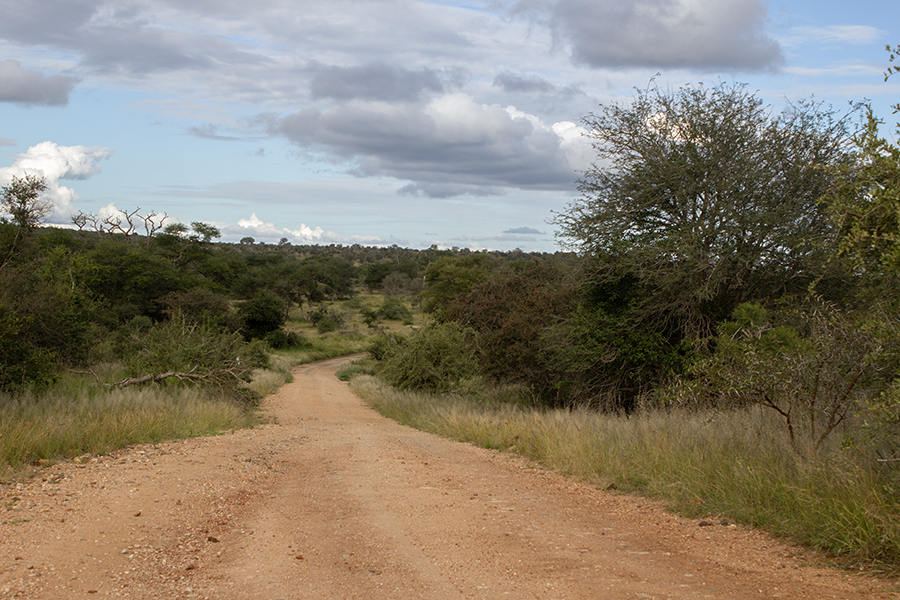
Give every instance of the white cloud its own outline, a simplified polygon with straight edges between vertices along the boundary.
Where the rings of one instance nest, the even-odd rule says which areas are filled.
[[[330,240],[338,236],[332,232],[326,232],[320,227],[311,228],[304,224],[294,230],[279,227],[270,222],[265,222],[258,218],[256,214],[252,213],[250,219],[240,219],[237,224],[244,232],[259,236],[266,239],[279,239],[286,236],[291,242],[301,244],[315,244]]]
[[[48,189],[45,195],[54,203],[54,210],[51,219],[64,220],[75,213],[73,204],[80,196],[72,189],[59,184],[61,179],[85,180],[100,172],[101,168],[97,165],[97,161],[109,158],[113,153],[112,149],[103,147],[61,146],[49,140],[30,147],[26,152],[17,155],[13,164],[8,167],[0,168],[0,184],[5,185],[15,176],[20,178],[29,172],[45,177]]]

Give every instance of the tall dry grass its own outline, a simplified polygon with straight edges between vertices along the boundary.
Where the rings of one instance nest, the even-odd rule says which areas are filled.
[[[261,420],[255,411],[230,399],[216,397],[199,388],[187,386],[156,386],[110,389],[78,377],[66,377],[51,389],[39,392],[29,391],[14,396],[0,394],[0,477],[14,477],[22,473],[24,468],[43,460],[50,461],[87,454],[102,454],[128,445],[212,434],[252,426]],[[261,371],[250,385],[256,392],[269,393],[285,382],[287,375],[274,371]]]
[[[510,390],[500,392],[508,397],[500,399],[485,393],[468,396],[431,396],[394,390],[371,376],[362,375],[351,380],[351,387],[379,412],[402,423],[449,438],[522,454],[563,474],[575,476],[608,489],[618,489],[664,499],[683,514],[727,517],[838,555],[845,564],[876,567],[896,571],[900,568],[900,494],[859,455],[836,444],[823,451],[814,462],[802,458],[792,449],[782,423],[761,408],[729,412],[647,411],[631,416],[608,415],[589,410],[547,410],[508,402]]]

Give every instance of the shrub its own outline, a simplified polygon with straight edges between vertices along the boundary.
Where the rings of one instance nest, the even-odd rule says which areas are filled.
[[[223,322],[225,317],[230,311],[228,299],[207,289],[198,287],[182,292],[171,292],[159,301],[164,308],[164,312],[170,319],[180,313],[191,322],[209,322],[217,324]]]
[[[244,302],[238,309],[238,314],[241,318],[244,334],[247,339],[262,338],[267,334],[282,327],[287,319],[284,301],[272,292],[266,290],[260,292],[251,299]]]
[[[382,304],[377,313],[381,318],[389,320],[406,320],[412,318],[412,312],[400,299],[394,298],[389,298]]]
[[[304,346],[307,342],[305,336],[300,333],[291,331],[286,331],[283,329],[278,329],[267,333],[264,339],[270,348],[277,349],[283,349]]]
[[[368,351],[372,357],[379,361],[384,359],[391,353],[395,351],[398,347],[406,342],[406,337],[396,333],[387,333],[376,337],[369,346]]]
[[[668,400],[691,406],[735,407],[757,404],[773,410],[781,417],[795,451],[804,455],[808,450],[818,452],[830,434],[870,403],[871,399],[887,392],[897,371],[897,336],[889,332],[897,329],[896,318],[880,317],[862,321],[828,304],[816,304],[801,310],[771,314],[758,304],[742,304],[733,312],[733,320],[721,323],[713,355],[694,364],[680,381],[662,396]],[[884,326],[892,322],[886,335]]]
[[[345,324],[345,316],[333,308],[322,305],[310,313],[310,321],[316,325],[318,333],[322,334],[340,330]]]
[[[224,397],[248,403],[256,399],[246,386],[251,379],[254,370],[268,366],[268,358],[265,343],[260,341],[246,343],[239,333],[224,333],[201,324],[192,324],[183,319],[168,321],[134,333],[128,340],[130,347],[125,349],[127,379],[113,385],[121,387],[149,383],[179,382],[184,384],[191,383],[217,392]]]
[[[496,382],[519,383],[530,386],[537,394],[548,397],[558,379],[548,363],[549,348],[544,335],[547,330],[573,310],[576,296],[573,280],[568,270],[553,262],[534,262],[516,265],[493,274],[491,278],[474,286],[470,292],[457,295],[448,306],[448,319],[475,330],[482,374]]]
[[[25,319],[16,316],[4,306],[0,304],[0,391],[9,391],[21,389],[29,385],[41,385],[49,383],[53,380],[55,373],[52,353],[45,349],[35,347],[23,341],[20,335]]]
[[[457,324],[452,322],[427,327],[415,332],[409,339],[386,352],[379,365],[379,372],[386,381],[395,387],[437,393],[448,392],[465,380],[475,377],[478,372],[478,363],[471,344],[472,331],[464,329]]]

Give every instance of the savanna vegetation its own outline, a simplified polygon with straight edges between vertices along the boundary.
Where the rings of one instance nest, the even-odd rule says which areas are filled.
[[[553,218],[561,239],[574,253],[500,260],[483,255],[442,257],[427,266],[421,306],[435,321],[409,337],[385,336],[372,346],[372,357],[348,369],[356,390],[387,416],[436,433],[522,454],[608,488],[636,491],[666,499],[683,512],[754,524],[832,553],[842,565],[896,572],[900,564],[900,270],[900,148],[880,132],[882,124],[864,104],[840,113],[815,102],[800,102],[778,113],[741,85],[693,86],[664,91],[651,85],[626,105],[603,106],[584,120],[597,152],[597,163],[580,178],[581,196]]]
[[[863,104],[839,113],[817,102],[799,102],[778,113],[739,83],[661,90],[652,84],[626,105],[605,105],[584,119],[598,159],[579,179],[580,196],[552,218],[565,251],[553,254],[290,244],[218,243],[219,231],[206,223],[166,224],[164,215],[124,211],[117,218],[78,214],[71,230],[39,227],[48,210],[40,177],[26,176],[3,188],[0,228],[0,412],[0,461],[12,467],[136,442],[219,431],[252,423],[259,396],[284,381],[293,363],[366,350],[370,356],[343,371],[358,392],[387,416],[440,434],[520,453],[605,487],[655,495],[685,512],[753,524],[831,552],[845,565],[898,571],[900,556],[900,148],[880,132],[883,123]]]

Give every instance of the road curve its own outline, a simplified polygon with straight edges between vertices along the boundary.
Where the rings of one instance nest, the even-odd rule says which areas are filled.
[[[344,359],[334,359],[296,368],[293,381],[265,401],[275,424],[221,436],[133,448],[85,465],[68,464],[51,467],[45,480],[0,487],[0,500],[15,508],[0,519],[0,598],[206,598],[211,600],[366,599],[747,599],[889,598],[878,581],[806,565],[801,552],[759,533],[716,521],[710,526],[668,514],[651,501],[611,494],[538,468],[523,459],[440,438],[398,425],[365,406],[333,373]]]

